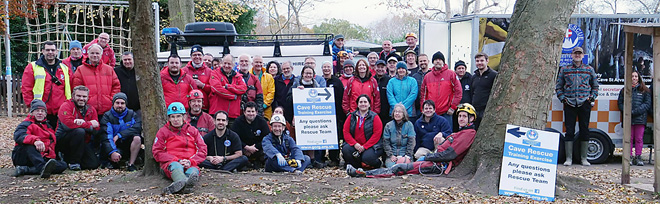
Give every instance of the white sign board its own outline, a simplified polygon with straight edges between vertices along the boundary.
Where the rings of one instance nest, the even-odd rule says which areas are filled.
[[[528,197],[537,200],[554,201],[556,174],[558,151],[559,133],[550,132],[526,128],[513,125],[507,125],[500,178],[499,195],[518,195]]]
[[[311,88],[299,89],[294,87],[292,91],[296,137],[297,146],[304,150],[314,150],[339,149],[337,135],[336,113],[333,87],[321,88]]]

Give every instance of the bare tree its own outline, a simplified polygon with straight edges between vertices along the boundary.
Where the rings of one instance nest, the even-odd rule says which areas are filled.
[[[481,126],[477,133],[474,143],[462,164],[454,171],[457,176],[467,176],[471,174],[471,179],[465,184],[466,188],[491,194],[496,194],[501,168],[504,139],[507,124],[513,124],[542,130],[545,126],[554,88],[559,58],[561,53],[561,45],[569,19],[574,10],[577,0],[518,0],[515,5],[507,39],[504,46],[498,77],[495,81]],[[548,23],[547,19],[553,19],[553,23]]]
[[[306,9],[314,6],[315,3],[322,2],[325,0],[237,0],[244,4],[255,6],[263,13],[261,14],[268,17],[267,21],[263,22],[271,34],[290,33],[300,33],[305,32],[304,24],[303,20]]]
[[[435,1],[429,0],[424,0],[418,3],[411,3],[410,1],[402,0],[386,0],[386,6],[399,10],[403,9],[412,12],[420,12],[432,19],[448,19],[456,14],[465,15],[481,13],[491,8],[500,6],[500,0],[462,0],[460,7],[456,8],[452,7],[452,0]]]
[[[153,158],[151,149],[158,129],[165,123],[165,105],[159,71],[157,63],[154,32],[154,13],[151,6],[152,0],[129,0],[129,6],[131,37],[133,47],[141,49],[133,49],[134,58],[136,73],[137,77],[142,80],[137,80],[137,84],[139,92],[139,99],[141,103],[142,116],[142,120],[147,122],[142,124],[144,137],[145,151],[145,163],[143,171],[143,175],[156,175],[159,171],[159,166]]]
[[[655,14],[660,13],[660,0],[633,0],[632,3],[633,8],[633,12],[637,13],[650,14]]]

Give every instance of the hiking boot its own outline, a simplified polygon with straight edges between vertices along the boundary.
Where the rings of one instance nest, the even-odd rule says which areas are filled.
[[[29,167],[27,166],[16,166],[15,169],[15,171],[13,175],[11,176],[15,177],[19,177],[28,173],[29,171]]]
[[[137,171],[137,167],[133,164],[130,164],[129,166],[128,164],[127,171],[131,172],[136,171]]]
[[[636,160],[635,165],[640,166],[644,166],[644,163],[641,157],[641,155],[637,155],[639,156],[636,156]]]
[[[630,158],[630,165],[634,165],[638,162],[636,160],[637,158],[636,157],[631,155]]]
[[[328,165],[330,167],[335,167],[339,166],[339,161],[330,161]]]
[[[183,192],[184,194],[192,193],[192,190],[199,180],[199,172],[195,171],[191,173],[185,181],[185,188]]]
[[[69,164],[69,169],[73,171],[80,171],[81,169],[81,168],[80,164],[74,163],[76,164]]]
[[[314,161],[312,165],[313,168],[317,169],[321,169],[326,167],[326,164],[321,162],[315,161]]]
[[[41,178],[49,178],[52,172],[56,167],[57,165],[55,160],[52,159],[47,162],[46,163],[43,168],[40,175]]]
[[[350,164],[349,163],[346,167],[347,174],[352,177],[362,177],[366,176],[366,172],[361,168],[356,169]]]
[[[173,194],[181,192],[184,188],[186,184],[186,181],[184,180],[178,180],[180,181],[175,181],[173,182],[163,190],[163,194]]]

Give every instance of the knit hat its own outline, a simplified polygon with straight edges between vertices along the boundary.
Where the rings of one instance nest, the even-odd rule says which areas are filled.
[[[352,65],[350,66],[355,67],[355,65],[352,60],[348,59],[350,60],[345,60],[343,65],[344,67],[348,65]]]
[[[71,49],[76,48],[82,49],[82,46],[80,42],[76,40],[74,40],[70,42],[69,46],[69,50],[73,50]]]
[[[398,62],[396,65],[396,69],[401,69],[399,68],[407,69],[407,65],[403,62]]]
[[[43,101],[38,99],[35,99],[31,102],[30,107],[30,111],[28,112],[32,113],[34,110],[41,109],[47,110],[46,105]]]
[[[464,61],[460,60],[459,61],[455,63],[455,65],[454,69],[458,68],[459,66],[463,66],[467,68],[467,67]]]
[[[432,58],[432,62],[436,60],[437,59],[439,59],[443,61],[444,62],[445,62],[445,58],[444,54],[443,54],[439,51],[437,51],[437,52],[433,54]]]
[[[112,99],[113,104],[117,99],[123,99],[126,103],[127,101],[127,97],[125,93],[121,92],[120,92],[116,94],[115,94]]]
[[[202,46],[201,46],[197,44],[195,46],[194,44],[191,48],[191,53],[190,51],[191,56],[194,52],[201,52],[203,56],[203,54],[204,54]]]

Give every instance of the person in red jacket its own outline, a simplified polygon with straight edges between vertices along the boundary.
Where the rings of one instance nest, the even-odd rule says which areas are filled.
[[[462,89],[460,81],[454,71],[448,69],[448,67],[445,63],[445,56],[439,51],[432,56],[433,69],[430,73],[426,74],[421,84],[420,97],[420,102],[423,103],[423,101],[430,100],[434,101],[436,105],[436,113],[440,116],[444,117],[449,123],[450,127],[452,126],[452,115],[456,109],[462,98]]]
[[[71,70],[71,73],[74,73],[78,66],[82,65],[83,55],[82,50],[82,46],[80,42],[76,40],[74,40],[69,43],[69,48],[70,56],[61,61]]]
[[[226,55],[222,61],[221,68],[213,70],[210,82],[212,87],[212,91],[209,99],[210,105],[210,112],[214,113],[220,110],[226,111],[228,114],[228,118],[229,122],[227,126],[231,127],[234,121],[241,113],[241,96],[247,91],[247,87],[243,79],[241,74],[233,70],[234,61],[232,55]]]
[[[73,72],[56,57],[57,49],[56,44],[50,41],[42,43],[42,56],[36,61],[28,64],[25,68],[23,73],[21,90],[23,98],[25,104],[29,104],[35,99],[43,100],[48,108],[47,117],[48,122],[52,127],[56,126],[58,120],[57,115],[59,108],[64,101],[71,99],[71,76]]]
[[[378,114],[380,111],[381,102],[380,99],[380,93],[378,83],[369,70],[368,63],[365,59],[359,59],[356,65],[356,69],[352,78],[348,82],[345,89],[343,97],[342,106],[343,111],[347,114],[353,112],[357,109],[357,97],[363,94],[370,98],[371,110]]]
[[[259,79],[254,74],[250,73],[251,65],[250,67],[251,61],[250,56],[246,54],[239,55],[239,69],[238,71],[242,76],[243,81],[246,83],[247,89],[246,93],[241,96],[241,110],[244,110],[246,102],[253,102],[257,104],[257,111],[259,116],[264,117],[264,108],[263,110],[264,98],[263,90]]]
[[[457,106],[459,131],[449,135],[446,139],[442,138],[439,145],[437,145],[436,152],[426,154],[413,163],[397,164],[389,168],[383,168],[365,171],[361,168],[356,168],[349,163],[346,169],[348,175],[354,177],[364,177],[375,178],[390,177],[395,175],[412,174],[447,174],[451,171],[453,166],[459,165],[469,150],[476,136],[476,131],[473,123],[477,116],[474,107],[468,103],[464,103]]]
[[[199,165],[205,160],[207,153],[207,146],[198,130],[185,121],[184,117],[186,111],[182,103],[178,102],[174,102],[168,106],[167,112],[168,118],[168,122],[158,130],[153,146],[152,151],[154,159],[160,164],[160,168],[164,171],[165,175],[174,181],[168,187],[164,188],[164,193],[168,194],[179,193],[185,191],[191,191],[196,184],[199,178]]]
[[[187,95],[189,106],[189,110],[186,115],[186,122],[190,123],[192,126],[197,128],[201,135],[205,135],[211,131],[215,129],[214,119],[211,115],[202,111],[203,102],[204,98],[204,94],[199,90],[193,90]]]
[[[100,129],[100,125],[98,121],[98,115],[96,109],[87,103],[90,90],[84,86],[76,86],[73,90],[73,99],[63,103],[58,112],[59,121],[55,135],[57,139],[56,147],[56,151],[63,153],[63,160],[69,164],[69,169],[76,171],[83,169],[96,169],[100,165],[97,157],[92,147],[92,135],[96,135]]]
[[[63,172],[67,167],[66,163],[56,159],[56,154],[55,150],[56,140],[55,133],[51,126],[46,122],[47,108],[45,103],[40,100],[36,99],[31,102],[30,109],[30,114],[17,127],[14,133],[15,148],[12,152],[12,161],[15,166],[15,172],[13,176],[17,177],[22,175],[33,174],[40,174],[41,178],[49,178],[52,173],[58,174]]]
[[[183,104],[188,110],[188,102],[186,97],[192,90],[197,89],[196,83],[190,74],[187,73],[180,68],[181,63],[181,59],[177,54],[173,54],[168,57],[168,65],[161,70],[160,74],[162,85],[164,97],[167,106],[175,102],[179,102]]]
[[[379,158],[383,155],[384,150],[381,144],[381,140],[383,125],[378,114],[370,110],[371,99],[365,93],[357,97],[356,102],[358,105],[358,110],[350,113],[343,127],[344,143],[342,147],[342,152],[345,163],[358,167],[369,169],[378,168],[382,166],[382,162]]]
[[[103,55],[101,60],[103,63],[108,65],[112,67],[115,67],[116,63],[116,58],[114,50],[109,46],[110,37],[108,33],[101,33],[98,38],[93,40],[88,44],[84,46],[82,50],[83,54],[87,54],[89,52],[89,48],[94,44],[98,44],[102,49],[103,53],[101,54]]]
[[[180,69],[192,77],[194,82],[194,86],[202,91],[206,97],[203,100],[203,109],[208,111],[209,107],[208,97],[211,91],[210,80],[212,70],[208,63],[203,63],[204,53],[202,47],[199,45],[193,45],[191,49],[191,61],[184,67]]]
[[[89,100],[88,104],[92,106],[97,111],[102,114],[110,110],[112,106],[112,97],[121,91],[121,85],[114,70],[114,68],[106,64],[101,61],[101,56],[103,52],[101,46],[93,44],[89,48],[86,58],[83,61],[83,65],[81,65],[73,75],[72,84],[73,87],[83,85],[89,89]]]
[[[343,64],[343,70],[344,72],[338,77],[340,80],[343,86],[343,87],[347,87],[348,83],[349,80],[353,77],[354,69],[355,65],[352,60],[345,60]]]

